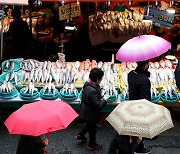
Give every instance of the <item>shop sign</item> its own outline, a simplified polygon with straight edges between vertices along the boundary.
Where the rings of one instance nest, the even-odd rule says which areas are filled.
[[[68,5],[60,6],[59,9],[59,20],[61,21],[62,20],[69,19],[70,13],[70,4],[66,4]],[[71,3],[71,17],[73,17],[80,16],[81,12],[80,7],[80,5],[76,3]]]
[[[144,10],[145,10],[144,19],[148,19],[152,20],[155,24],[162,26],[169,27],[170,29],[173,25],[174,18],[174,14],[171,14],[166,11],[162,10],[160,10],[156,8],[149,7],[149,15],[147,15],[147,13],[148,7],[145,7]]]

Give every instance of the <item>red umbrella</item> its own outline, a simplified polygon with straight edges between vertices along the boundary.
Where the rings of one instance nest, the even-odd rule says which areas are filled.
[[[4,123],[8,129],[9,133],[12,134],[22,134],[26,135],[37,136],[50,132],[67,128],[67,127],[78,115],[72,108],[70,105],[64,102],[60,101],[53,101],[43,100],[37,102],[23,105],[22,107],[10,115]]]

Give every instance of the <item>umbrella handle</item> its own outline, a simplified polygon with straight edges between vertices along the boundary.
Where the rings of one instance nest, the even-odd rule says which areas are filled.
[[[50,138],[50,132],[48,132],[48,141]]]

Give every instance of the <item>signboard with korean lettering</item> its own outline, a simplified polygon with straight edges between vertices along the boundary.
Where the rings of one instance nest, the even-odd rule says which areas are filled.
[[[149,13],[147,13],[148,7],[145,7],[144,10],[145,10],[144,19],[148,19],[153,21],[155,23],[161,25],[159,26],[163,26],[171,28],[173,25],[174,17],[174,13],[171,14],[164,10],[160,10],[156,8],[149,7]]]
[[[62,20],[69,19],[70,15],[70,4],[66,4],[68,5],[60,6],[59,9],[59,20],[61,21]],[[80,16],[81,12],[80,7],[80,5],[76,3],[71,3],[71,17],[75,17]]]

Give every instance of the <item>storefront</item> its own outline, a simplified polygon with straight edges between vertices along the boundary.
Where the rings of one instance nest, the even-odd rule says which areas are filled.
[[[111,112],[120,101],[128,100],[127,75],[129,71],[136,68],[136,63],[121,63],[121,62],[114,64],[114,58],[111,63],[100,60],[102,55],[94,60],[88,57],[82,61],[80,59],[83,52],[89,52],[89,46],[84,47],[83,40],[84,36],[81,38],[80,36],[76,37],[81,31],[84,24],[89,25],[86,33],[89,38],[92,50],[94,46],[107,42],[116,43],[123,43],[135,36],[152,34],[154,35],[165,34],[159,37],[170,40],[173,45],[173,51],[177,52],[177,46],[178,42],[176,42],[178,37],[177,32],[179,28],[179,21],[177,16],[169,15],[165,13],[165,4],[160,7],[160,5],[156,5],[155,2],[145,3],[132,1],[131,4],[123,1],[115,3],[110,1],[110,7],[108,2],[94,3],[95,9],[93,13],[80,16],[82,12],[86,12],[80,6],[84,5],[84,3],[80,5],[75,2],[70,4],[57,3],[56,9],[59,11],[58,20],[54,21],[54,12],[48,8],[43,8],[43,5],[48,5],[42,0],[43,4],[38,7],[42,8],[38,11],[31,13],[31,20],[29,20],[29,12],[25,10],[25,7],[22,7],[27,14],[23,14],[22,18],[27,21],[32,21],[32,32],[34,40],[38,43],[39,47],[36,53],[40,56],[46,53],[49,43],[55,43],[61,53],[59,56],[60,60],[55,61],[41,60],[30,57],[25,59],[6,59],[2,64],[2,69],[3,73],[0,76],[1,85],[0,86],[0,107],[9,107],[18,108],[25,103],[34,102],[43,99],[51,100],[60,99],[72,105],[78,111],[80,107],[81,97],[81,91],[83,84],[88,78],[90,70],[94,67],[99,67],[106,73],[101,85],[102,91],[111,95],[107,105],[103,110],[103,112]],[[179,90],[175,87],[174,71],[177,61],[166,59],[151,63],[152,102],[167,106],[179,106]],[[73,55],[64,53],[64,44],[66,49],[66,43],[72,40],[82,45],[80,49],[84,50],[77,55],[78,59],[74,62],[66,62],[64,61]],[[9,12],[4,22],[4,31],[8,31],[8,27],[12,19]],[[57,30],[54,34],[54,26],[53,22],[55,22],[61,30]],[[151,22],[144,22],[145,16],[151,16]],[[101,7],[101,3],[105,6],[102,11],[97,9]],[[158,27],[158,30],[154,31],[153,26]],[[70,46],[75,53],[75,46]],[[67,56],[64,60],[62,52]],[[176,24],[173,23],[174,17],[176,20]],[[52,47],[50,50],[54,54]],[[176,8],[177,12],[180,8]]]

